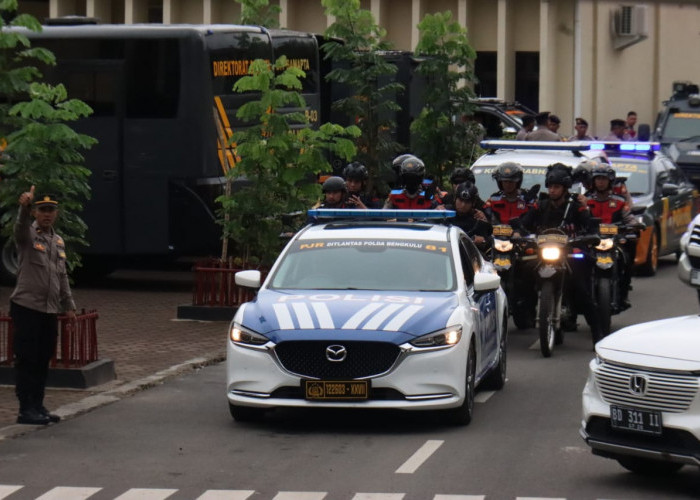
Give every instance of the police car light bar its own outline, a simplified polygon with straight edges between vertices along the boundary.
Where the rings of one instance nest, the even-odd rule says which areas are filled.
[[[621,141],[609,142],[591,142],[591,150],[610,151],[617,151],[629,153],[640,153],[649,154],[653,152],[661,150],[661,144],[657,142],[639,142]]]
[[[486,140],[480,142],[481,148],[488,150],[509,149],[528,150],[573,151],[571,152],[584,151],[592,149],[590,142],[580,141],[563,142],[551,141],[532,141],[510,140]]]
[[[308,216],[318,219],[352,219],[356,220],[361,219],[376,219],[386,220],[390,219],[439,220],[443,220],[456,216],[455,210],[437,210],[383,209],[311,209],[307,211]]]

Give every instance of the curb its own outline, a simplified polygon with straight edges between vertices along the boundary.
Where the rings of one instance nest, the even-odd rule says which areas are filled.
[[[134,381],[127,382],[113,389],[108,390],[102,393],[89,396],[79,401],[62,406],[53,412],[63,420],[70,419],[93,410],[97,408],[120,400],[141,391],[158,385],[169,379],[189,371],[194,371],[203,367],[219,363],[225,360],[225,355],[218,354],[210,357],[198,357],[170,367],[154,374]],[[0,429],[0,441],[19,436],[57,424],[41,425],[12,424]]]

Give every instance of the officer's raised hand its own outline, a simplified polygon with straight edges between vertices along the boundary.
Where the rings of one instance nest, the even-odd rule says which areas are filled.
[[[33,201],[34,197],[35,186],[33,184],[28,192],[26,192],[22,193],[19,198],[19,205],[23,207],[30,207]]]

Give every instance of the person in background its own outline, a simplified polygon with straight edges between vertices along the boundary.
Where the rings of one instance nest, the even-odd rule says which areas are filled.
[[[478,190],[475,185],[470,182],[464,182],[457,187],[455,195],[455,209],[456,213],[455,217],[449,219],[450,223],[461,228],[473,241],[482,254],[486,256],[492,244],[492,237],[493,229],[492,225],[488,222],[476,217],[476,212],[473,204],[478,197]]]
[[[626,135],[629,136],[630,140],[636,140],[637,133],[635,130],[635,126],[637,122],[637,113],[634,111],[629,111],[627,114],[625,130]]]
[[[559,140],[562,140],[564,138],[558,133],[559,127],[560,129],[561,122],[560,118],[556,115],[550,113],[547,124],[547,128],[559,137]]]
[[[359,162],[355,161],[348,164],[343,170],[343,177],[345,181],[348,193],[346,201],[347,208],[372,209],[380,208],[378,200],[374,200],[366,191],[366,187],[369,176],[366,166]]]
[[[569,137],[568,141],[591,141],[595,140],[592,136],[588,135],[588,123],[585,119],[581,117],[577,117],[575,120],[575,125],[574,127],[576,134]]]
[[[425,175],[425,165],[420,159],[414,156],[410,156],[401,163],[399,171],[399,181],[400,187],[391,191],[384,204],[384,209],[435,209],[439,204],[434,200],[428,199],[425,193],[422,189]]]
[[[66,268],[66,254],[64,241],[53,229],[58,216],[58,201],[54,196],[46,194],[35,198],[35,187],[31,186],[30,190],[21,194],[19,198],[19,212],[13,229],[19,260],[16,286],[10,297],[10,314],[13,320],[16,385],[15,392],[20,404],[17,424],[44,425],[60,421],[60,417],[49,412],[43,403],[50,359],[55,355],[58,332],[58,314],[64,312],[71,322],[75,322],[75,304],[73,300]]]
[[[556,133],[552,132],[548,127],[550,112],[542,112],[537,114],[535,118],[537,126],[537,129],[527,134],[526,139],[528,141],[560,141],[561,137]]]
[[[326,179],[322,185],[322,191],[324,195],[324,200],[315,208],[334,208],[338,209],[343,208],[355,208],[347,205],[348,191],[347,185],[342,177],[332,176]]]
[[[518,218],[528,211],[536,205],[530,194],[521,189],[523,178],[523,170],[520,164],[513,162],[504,162],[497,169],[492,176],[496,182],[499,190],[491,195],[486,203],[485,211],[492,224],[509,224],[510,220],[514,218]]]
[[[625,120],[619,119],[614,119],[610,121],[610,133],[606,136],[601,139],[603,141],[629,141],[630,137],[625,132],[626,123]]]
[[[535,117],[532,115],[525,115],[522,119],[522,123],[523,125],[516,135],[515,140],[526,140],[526,135],[534,130],[535,124]]]

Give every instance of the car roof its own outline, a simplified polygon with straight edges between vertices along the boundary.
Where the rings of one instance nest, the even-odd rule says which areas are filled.
[[[357,221],[339,220],[309,225],[297,235],[297,241],[361,239],[397,240],[413,241],[417,240],[443,242],[449,241],[450,226],[425,222],[400,222],[378,221]]]
[[[577,154],[570,151],[540,150],[508,149],[500,149],[490,153],[485,154],[475,161],[472,167],[489,166],[499,165],[508,161],[514,161],[524,166],[547,166],[558,162],[570,166],[575,167],[584,160],[595,158],[605,158],[599,151],[582,151]]]

